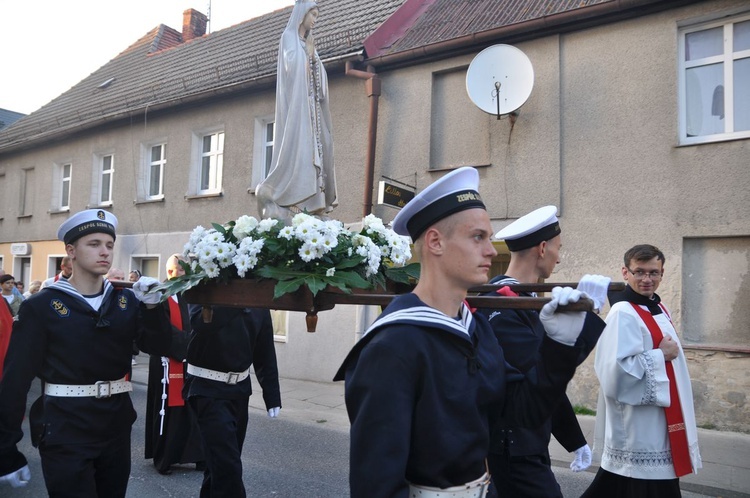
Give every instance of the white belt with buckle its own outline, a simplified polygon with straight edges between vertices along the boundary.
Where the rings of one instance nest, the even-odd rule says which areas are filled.
[[[225,372],[217,371],[206,368],[196,366],[188,363],[187,368],[187,373],[202,378],[226,383],[227,384],[233,385],[246,379],[249,375],[249,368],[242,372]]]
[[[92,385],[69,385],[45,383],[44,392],[46,395],[58,397],[84,397],[107,398],[114,395],[133,391],[132,383],[124,378],[114,381],[99,381]]]
[[[490,477],[486,472],[483,476],[476,480],[462,485],[445,488],[432,487],[417,485],[409,483],[409,498],[485,498],[489,489]]]

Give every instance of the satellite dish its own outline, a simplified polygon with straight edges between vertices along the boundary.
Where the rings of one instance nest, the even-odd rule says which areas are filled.
[[[533,68],[529,59],[520,49],[509,45],[501,44],[488,47],[480,52],[471,62],[467,72],[466,81],[467,93],[472,102],[484,112],[499,116],[509,114],[519,109],[529,97],[533,88],[534,76]]]

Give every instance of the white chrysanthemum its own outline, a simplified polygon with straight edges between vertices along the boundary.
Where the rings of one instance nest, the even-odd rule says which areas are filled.
[[[235,222],[233,233],[237,239],[241,239],[248,236],[251,233],[258,227],[259,223],[257,219],[253,217],[245,215],[241,215]]]
[[[260,233],[264,233],[270,231],[278,222],[278,220],[270,218],[267,218],[260,221],[257,230]]]
[[[219,265],[212,261],[207,261],[204,263],[200,263],[209,278],[216,278],[220,275],[220,270]]]
[[[313,223],[307,221],[296,227],[295,232],[295,237],[299,240],[304,243],[310,242],[311,238],[319,236],[320,232],[316,228]]]
[[[292,219],[292,226],[296,227],[302,224],[311,218],[311,216],[305,213],[297,213]]]
[[[201,260],[212,260],[216,257],[217,253],[218,244],[211,243],[206,241],[201,241],[195,248],[195,253],[197,257]]]
[[[248,270],[253,269],[257,263],[257,258],[254,257],[247,254],[240,253],[238,252],[231,261],[235,266],[240,277],[244,278]]]
[[[295,228],[292,226],[285,226],[280,230],[279,235],[279,237],[284,239],[287,240],[291,240],[292,238],[295,234]]]
[[[316,247],[308,243],[304,243],[300,248],[298,252],[299,256],[305,262],[309,262],[318,257],[318,252]]]
[[[363,220],[363,227],[367,228],[379,226],[382,227],[384,226],[381,219],[372,214],[368,214]]]
[[[218,245],[216,251],[216,260],[221,268],[226,268],[232,264],[232,258],[234,257],[236,250],[234,244],[224,242]]]
[[[207,230],[202,226],[200,225],[193,229],[189,238],[189,242],[188,243],[194,246],[203,238]]]
[[[377,273],[379,269],[381,260],[381,253],[380,248],[373,244],[369,249],[368,260],[368,267],[366,271],[366,276],[370,276]]]
[[[217,245],[220,243],[224,242],[224,237],[221,233],[214,229],[209,229],[204,235],[199,243],[205,243],[213,245]]]
[[[340,235],[345,229],[343,223],[337,220],[326,220],[323,224],[321,231],[326,234],[330,234],[336,236]]]
[[[325,248],[325,252],[328,252],[334,248],[338,245],[338,237],[333,234],[326,233],[328,234],[323,235],[321,242],[322,246]]]

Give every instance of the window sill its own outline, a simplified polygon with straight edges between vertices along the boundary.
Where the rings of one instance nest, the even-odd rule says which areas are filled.
[[[741,140],[746,140],[750,139],[750,134],[744,132],[738,133],[732,134],[724,134],[699,137],[695,137],[681,138],[679,142],[676,146],[677,148],[701,145],[723,143]]]
[[[150,204],[155,203],[163,203],[165,202],[165,198],[163,196],[159,198],[149,199],[137,199],[133,201],[134,205]]]
[[[48,211],[48,214],[54,215],[61,214],[66,214],[70,212],[70,208],[64,208],[62,209],[57,209]]]
[[[88,205],[87,204],[86,209],[111,209],[113,206],[113,202],[107,202],[109,203],[105,203],[94,205]]]
[[[185,195],[185,200],[196,200],[214,198],[223,197],[223,192],[217,192],[215,193],[195,194],[189,195]]]
[[[452,165],[441,167],[434,168],[430,168],[426,171],[429,173],[439,173],[452,171],[465,166],[471,167],[479,169],[484,168],[491,167],[491,164],[467,164],[465,165]]]
[[[30,218],[34,215],[30,214],[25,214],[21,215],[18,215],[17,218],[19,219],[23,219]]]

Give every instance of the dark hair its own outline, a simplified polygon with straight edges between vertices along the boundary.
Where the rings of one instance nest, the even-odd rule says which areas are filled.
[[[649,261],[655,257],[664,264],[665,262],[665,257],[662,251],[660,251],[656,246],[645,244],[637,245],[627,250],[624,256],[624,264],[627,268],[631,261]]]
[[[6,283],[6,282],[11,280],[15,280],[13,276],[9,274],[5,274],[5,275],[0,276],[0,284]]]

